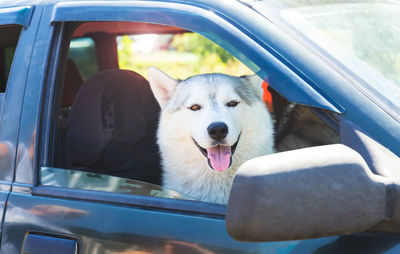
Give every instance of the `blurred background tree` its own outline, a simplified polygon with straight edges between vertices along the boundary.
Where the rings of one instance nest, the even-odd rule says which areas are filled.
[[[183,33],[185,34],[149,35],[121,36],[117,38],[119,63],[121,69],[128,69],[139,73],[147,78],[147,71],[149,67],[154,66],[162,70],[175,78],[184,79],[197,74],[217,72],[237,76],[252,74],[252,71],[245,66],[228,52],[216,44],[204,37],[194,33]]]

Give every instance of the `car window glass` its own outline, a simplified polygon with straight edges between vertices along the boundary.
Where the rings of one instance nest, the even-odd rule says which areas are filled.
[[[8,78],[10,71],[14,55],[21,29],[19,26],[0,26],[0,105],[2,105],[3,100],[6,89]]]
[[[168,189],[161,186],[124,178],[90,172],[53,168],[42,167],[40,172],[41,174],[41,184],[50,186],[61,187],[65,187],[79,189],[105,191],[119,193],[142,195],[149,196],[192,200],[189,196]]]
[[[16,47],[16,46],[8,46],[0,48],[1,52],[2,51],[0,54],[2,59],[0,60],[2,63],[0,68],[3,70],[1,70],[0,79],[0,105],[4,105],[3,104],[5,96],[6,87],[8,80],[8,78]],[[1,111],[0,114],[1,116]]]
[[[382,95],[394,107],[400,108],[400,59],[399,48],[400,42],[397,32],[400,27],[400,22],[398,18],[400,11],[398,3],[384,0],[382,1],[319,1],[309,2],[287,1],[267,1],[259,2],[259,11],[272,15],[284,24],[300,32],[341,62],[348,68],[367,82],[370,87],[365,87]]]
[[[0,26],[0,119],[2,114],[2,109],[5,98],[5,94],[9,75],[14,55],[21,29],[19,26]]]
[[[94,40],[88,37],[84,37],[82,38],[73,38],[70,43],[69,52],[68,58],[75,63],[79,70],[84,80],[85,80],[98,71],[98,66],[96,56],[96,50]]]

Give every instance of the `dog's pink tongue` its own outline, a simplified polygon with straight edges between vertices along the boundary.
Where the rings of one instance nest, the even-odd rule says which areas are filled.
[[[225,146],[220,145],[207,149],[207,154],[209,159],[211,163],[212,168],[217,171],[223,171],[227,169],[230,165],[231,151],[231,147],[229,146]]]

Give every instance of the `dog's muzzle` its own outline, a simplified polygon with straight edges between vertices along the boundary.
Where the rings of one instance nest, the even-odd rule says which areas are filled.
[[[208,165],[212,170],[219,171],[224,171],[228,169],[231,165],[232,163],[232,157],[235,151],[240,138],[240,134],[238,138],[234,145],[230,146],[219,144],[213,147],[206,149],[202,147],[198,144],[194,138],[192,138],[194,142],[199,149],[202,154],[207,158]]]

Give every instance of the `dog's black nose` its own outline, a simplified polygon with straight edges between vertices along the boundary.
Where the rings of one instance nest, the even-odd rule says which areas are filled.
[[[207,129],[209,136],[213,139],[219,141],[226,137],[228,133],[228,127],[225,123],[221,122],[214,122],[209,125]]]

